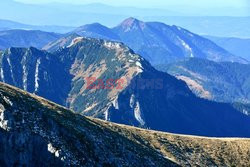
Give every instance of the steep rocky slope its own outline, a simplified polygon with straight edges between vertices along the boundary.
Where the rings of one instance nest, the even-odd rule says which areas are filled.
[[[0,80],[15,86],[32,93],[38,94],[60,104],[65,104],[65,97],[70,89],[70,77],[67,73],[57,57],[44,51],[39,50],[35,48],[31,47],[32,48],[10,48],[0,53]]]
[[[49,74],[54,76],[49,79],[46,83],[53,83],[57,85],[48,86],[48,89],[43,89],[39,86],[38,89],[42,91],[36,93],[64,105],[75,111],[84,115],[96,117],[114,122],[158,130],[178,133],[211,136],[225,136],[250,137],[250,131],[248,127],[250,122],[250,118],[244,115],[230,105],[229,104],[217,103],[198,98],[192,93],[184,82],[174,77],[162,72],[156,70],[143,58],[136,54],[124,44],[105,40],[76,37],[71,44],[64,48],[58,50],[52,54],[48,55],[58,61],[58,68],[56,63],[51,63],[52,67],[49,66],[44,69],[51,69],[55,73]],[[14,73],[21,78],[25,77],[22,66],[15,67],[12,62],[4,61],[2,70],[5,76],[10,76]],[[44,80],[41,72],[37,80],[38,86]],[[3,56],[7,58],[12,56],[6,50]],[[47,90],[47,94],[42,94],[43,90]],[[40,65],[38,71],[43,69]],[[45,61],[44,65],[49,64]],[[22,83],[26,80],[21,80]]]
[[[0,140],[1,146],[0,153],[1,165],[6,166],[58,166],[62,165],[71,166],[178,166],[148,146],[143,145],[126,137],[125,135],[121,135],[110,128],[107,128],[100,123],[96,123],[89,119],[85,118],[55,104],[8,86],[0,83],[0,112],[1,116],[0,121]]]
[[[212,136],[249,136],[250,129],[248,127],[250,119],[237,111],[228,104],[216,103],[197,98],[188,88],[185,83],[167,74],[155,70],[150,64],[127,47],[121,43],[102,40],[84,38],[70,47],[58,51],[54,54],[59,56],[62,62],[66,62],[65,68],[68,68],[73,77],[71,85],[71,90],[67,99],[67,106],[76,111],[85,115],[97,117],[115,122],[170,132]],[[112,79],[113,87],[107,87],[108,79]],[[95,78],[93,84],[88,85],[88,78]]]
[[[0,163],[4,166],[108,166],[191,166],[245,166],[249,164],[250,143],[250,139],[226,138],[208,138],[192,136],[185,136],[140,129],[128,126],[116,124],[92,118],[87,118],[77,114],[42,98],[28,93],[8,85],[0,83],[0,142],[1,146],[0,153]]]

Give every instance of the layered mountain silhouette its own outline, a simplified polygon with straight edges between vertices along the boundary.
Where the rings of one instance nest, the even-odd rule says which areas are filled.
[[[41,48],[45,45],[52,41],[54,41],[61,37],[62,37],[62,35],[54,33],[45,32],[37,30],[8,30],[4,31],[0,31],[0,49],[5,49],[11,47],[32,47]]]
[[[176,26],[170,26],[163,23],[157,22],[143,22],[134,18],[128,18],[116,27],[110,29],[99,24],[95,24],[83,26],[79,28],[72,32],[82,36],[108,39],[117,41],[119,40],[127,45],[150,62],[153,65],[166,64],[177,61],[184,58],[191,57],[197,57],[219,62],[224,61],[236,62],[243,63],[248,63],[248,61],[242,58],[235,56],[206,38],[200,36],[180,27]],[[55,41],[52,45],[54,46],[59,41]],[[46,50],[50,51],[50,48],[46,46]],[[61,43],[58,48],[62,46]]]
[[[217,45],[222,47],[229,51],[229,52],[244,58],[248,60],[250,60],[250,56],[249,52],[250,48],[250,40],[249,38],[245,38],[227,37],[222,37],[208,36],[204,36],[207,38],[216,43]]]
[[[203,59],[193,58],[189,58],[189,59],[177,62],[172,64],[166,65],[161,65],[157,67],[160,70],[167,72],[172,75],[176,76],[176,77],[185,81],[196,94],[202,97],[215,100],[215,101],[226,102],[235,102],[250,103],[250,68],[250,64],[244,64],[225,62],[215,62]]]
[[[97,22],[101,23],[108,26],[114,26],[121,20],[132,15],[141,18],[148,20],[157,20],[172,25],[179,25],[199,34],[203,34],[227,37],[240,37],[244,38],[249,37],[250,32],[248,28],[250,24],[249,15],[245,9],[243,4],[240,8],[236,7],[228,7],[209,10],[199,9],[196,7],[184,5],[178,5],[177,10],[176,6],[170,10],[153,8],[143,8],[143,5],[138,8],[134,7],[111,6],[98,3],[93,3],[85,5],[73,5],[66,3],[60,3],[36,4],[26,4],[12,0],[2,0],[0,4],[2,8],[0,12],[1,18],[37,25],[64,25],[73,26]],[[52,26],[37,26],[49,31],[53,30],[53,32],[71,29],[69,28],[60,26],[56,28]],[[1,20],[0,22],[0,27],[6,27],[6,24],[1,25]],[[200,16],[202,12],[204,16]],[[176,10],[178,11],[170,11],[172,10]]]
[[[1,31],[6,30],[38,30],[48,32],[63,33],[67,33],[75,29],[75,27],[60,26],[46,25],[41,26],[37,25],[30,25],[17,22],[9,20],[6,20],[0,19],[0,29]]]
[[[250,131],[248,127],[250,122],[250,118],[237,110],[232,106],[228,104],[213,102],[198,98],[193,94],[185,83],[166,73],[160,72],[156,70],[143,58],[136,54],[128,47],[122,43],[90,38],[75,37],[69,45],[54,52],[50,53],[32,48],[27,49],[17,48],[11,48],[1,53],[1,80],[33,93],[37,94],[66,106],[78,113],[120,123],[152,129],[178,133],[211,136],[226,136],[249,137]]]
[[[79,27],[73,31],[75,33],[82,36],[96,38],[105,39],[120,40],[120,37],[116,34],[110,29],[109,28],[98,23],[92,23],[94,24],[89,24]]]
[[[54,51],[61,47],[67,46],[72,40],[76,36],[90,37],[94,38],[105,39],[116,41],[120,41],[124,43],[134,50],[137,53],[141,55],[153,65],[166,64],[177,61],[184,58],[191,57],[197,57],[219,62],[224,61],[244,63],[249,63],[248,61],[242,58],[235,56],[206,38],[200,36],[178,26],[171,26],[158,22],[143,22],[134,18],[128,18],[114,28],[109,28],[97,23],[85,25],[80,27],[69,33],[63,35],[39,31],[16,30],[0,31],[0,49],[5,49],[9,47],[28,47],[32,46],[38,48],[42,48],[49,51]]]

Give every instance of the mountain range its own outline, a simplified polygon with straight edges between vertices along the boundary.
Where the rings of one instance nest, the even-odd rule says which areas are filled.
[[[64,47],[70,43],[74,37],[79,36],[89,37],[103,39],[107,39],[115,41],[120,41],[124,43],[134,50],[137,53],[141,55],[153,65],[166,64],[170,63],[189,57],[197,57],[220,62],[221,61],[225,61],[245,63],[250,63],[245,59],[238,56],[237,51],[234,51],[235,55],[231,53],[207,39],[182,28],[175,26],[171,26],[158,22],[143,22],[134,18],[128,18],[114,28],[109,28],[97,23],[81,26],[70,32],[65,34],[60,34],[31,30],[30,31],[24,30],[12,30],[0,31],[0,49],[5,49],[12,46],[17,47],[31,47],[42,48],[51,52],[56,50],[61,47]]]
[[[169,26],[165,24],[158,22],[143,22],[138,20],[134,18],[128,18],[121,23],[117,26],[111,29],[102,25],[97,23],[80,27],[68,35],[67,39],[71,40],[70,34],[88,37],[99,38],[107,39],[117,41],[121,41],[150,62],[153,65],[166,64],[180,60],[189,57],[197,57],[211,60],[220,62],[221,61],[225,61],[245,63],[249,63],[248,61],[242,58],[236,56],[230,53],[209,40],[191,32],[180,27],[174,26]],[[43,48],[51,52],[59,48],[65,46],[62,44],[70,42],[65,42],[65,36],[63,38],[50,43]]]
[[[65,0],[51,3],[19,0],[2,0],[0,14],[0,33],[0,167],[38,167],[51,166],[134,167],[225,166],[250,166],[250,79],[249,30],[250,20],[246,5],[232,6],[232,2],[222,6],[222,1],[215,6],[198,3],[180,2],[185,5],[171,6],[171,1],[163,10],[158,1],[150,5],[158,5],[159,8],[145,7],[148,3],[114,1],[112,6],[100,3],[74,2],[67,4]],[[139,7],[121,6],[125,4],[139,5]],[[112,2],[102,1],[108,4]]]
[[[28,24],[37,25],[58,25],[66,28],[69,27],[77,27],[83,24],[89,24],[95,22],[97,22],[110,27],[117,25],[122,20],[131,16],[144,20],[153,21],[157,20],[170,25],[178,25],[201,35],[211,35],[223,37],[239,37],[244,38],[249,37],[249,13],[243,8],[234,7],[230,8],[230,7],[218,8],[213,6],[213,9],[200,9],[196,7],[190,6],[191,3],[171,7],[169,3],[166,9],[161,9],[161,6],[157,8],[149,7],[151,8],[140,7],[116,6],[112,6],[99,3],[94,3],[82,5],[75,5],[62,3],[48,3],[38,4],[38,2],[30,4],[18,2],[13,0],[1,0],[0,5],[2,9],[0,12],[0,17],[6,19]],[[172,10],[176,8],[176,12]]]
[[[120,40],[120,39],[119,35],[114,32],[109,28],[100,24],[101,23],[92,23],[94,24],[89,24],[81,26],[74,30],[73,33],[75,33],[81,36],[96,38],[105,39],[116,40]],[[72,34],[72,33],[73,32],[69,33]]]
[[[249,137],[250,131],[248,125],[250,122],[250,117],[243,114],[235,107],[229,104],[217,103],[196,97],[189,89],[185,82],[177,79],[169,74],[158,71],[151,66],[148,61],[136,54],[128,47],[122,43],[105,40],[80,37],[76,37],[69,45],[54,52],[50,53],[32,48],[27,49],[19,48],[11,48],[4,51],[0,54],[1,60],[0,67],[1,81],[8,83],[51,100],[68,107],[78,113],[119,123],[158,130],[177,133],[210,136],[226,136]]]
[[[118,26],[112,29],[122,38],[120,39],[138,53],[143,56],[153,64],[163,64],[187,57],[198,57],[207,59],[215,61],[229,61],[246,62],[242,59],[234,56],[218,46],[212,42],[200,36],[180,27],[176,26],[169,26],[165,24],[158,22],[143,22],[133,18],[129,18],[124,21]]]
[[[129,18],[113,29],[110,29],[98,23],[88,25],[77,28],[73,33],[73,34],[56,41],[51,43],[44,48],[45,50],[54,51],[61,47],[65,47],[64,42],[67,46],[75,37],[82,36],[115,40],[118,41],[122,41],[128,45],[158,68],[182,79],[188,84],[195,94],[203,98],[223,102],[235,102],[248,103],[250,99],[248,93],[248,65],[244,65],[236,63],[230,63],[231,59],[226,56],[236,58],[226,50],[232,51],[236,55],[240,55],[248,60],[247,39],[231,38],[223,38],[207,36],[210,39],[215,42],[215,43],[179,27],[166,25],[162,23],[146,23],[133,18]],[[195,48],[199,48],[203,52],[213,55],[213,56],[217,54],[221,61],[227,61],[227,63],[214,62],[208,61],[210,60],[217,61],[213,58],[205,57],[205,60],[197,59],[192,59],[192,57],[204,58],[201,52],[195,54],[188,52],[188,49],[194,50]],[[201,78],[192,78],[198,76],[191,76],[185,71],[186,67],[182,70],[176,70],[181,63],[186,62],[186,57],[191,57],[186,65],[189,64],[187,67],[196,68],[189,71],[194,72],[190,74],[197,74],[206,78],[208,80],[198,81]],[[169,29],[169,34],[164,39],[169,39],[164,48],[164,41],[160,40],[167,28]],[[184,50],[182,54],[187,54],[180,58],[177,56],[178,50],[174,50],[177,48],[180,50]],[[169,50],[169,46],[172,50],[172,57],[164,57]],[[172,36],[174,35],[181,41],[184,46],[178,44]],[[174,60],[178,61],[184,58],[183,61],[167,65],[165,65]],[[160,31],[156,32],[152,27],[162,27]],[[214,76],[217,76],[216,85],[214,82]],[[240,111],[247,113],[244,108]],[[179,32],[174,31],[173,28],[178,29]],[[241,63],[246,61],[235,60]],[[175,49],[171,48],[171,42]],[[222,70],[225,75],[221,75]]]

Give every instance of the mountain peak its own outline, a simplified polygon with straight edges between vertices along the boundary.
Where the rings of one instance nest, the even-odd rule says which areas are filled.
[[[96,27],[107,28],[105,26],[101,24],[96,22],[97,23],[88,24],[78,27],[76,30],[86,29]]]
[[[95,38],[102,39],[119,40],[119,36],[114,33],[107,27],[99,23],[92,23],[94,24],[90,24],[84,25],[80,27],[75,30],[74,29],[74,33],[78,33],[77,34],[82,36]]]
[[[129,31],[135,29],[144,29],[145,27],[145,23],[135,18],[131,17],[126,19],[119,25],[126,31]]]
[[[141,21],[133,17],[130,17],[126,19],[122,22],[141,22]]]

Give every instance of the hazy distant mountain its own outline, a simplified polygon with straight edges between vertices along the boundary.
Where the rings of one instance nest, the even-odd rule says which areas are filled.
[[[54,33],[42,32],[43,31],[33,30],[8,30],[4,31],[0,31],[0,49],[5,49],[11,47],[31,47],[41,48],[48,43],[52,41],[54,41],[62,36],[62,35]]]
[[[10,20],[14,20],[19,22],[32,24],[37,25],[53,25],[76,26],[96,22],[102,23],[106,25],[113,25],[117,24],[120,20],[130,16],[146,16],[161,16],[180,15],[179,12],[171,11],[164,9],[153,9],[148,8],[148,9],[132,7],[119,7],[111,6],[99,3],[93,3],[85,5],[77,5],[61,3],[34,4],[26,4],[18,2],[12,0],[8,0],[0,2],[2,9],[0,12],[1,17]],[[181,14],[182,15],[186,14]]]
[[[250,39],[237,38],[233,37],[228,38],[224,37],[204,36],[207,38],[211,40],[217,44],[218,45],[224,48],[235,55],[242,57],[250,61]]]
[[[72,40],[71,44],[52,53],[43,52],[33,49],[20,49],[12,48],[1,53],[1,64],[0,68],[1,80],[42,96],[66,106],[79,113],[115,122],[158,130],[178,133],[211,136],[242,136],[249,137],[250,131],[247,125],[250,123],[250,118],[237,110],[228,104],[217,103],[198,98],[192,93],[184,82],[166,73],[155,70],[146,60],[142,58],[122,43],[109,41],[105,40],[77,37]]]
[[[250,64],[243,64],[226,62],[218,63],[211,61],[202,59],[192,58],[186,60],[178,62],[168,65],[158,66],[158,70],[159,69],[177,77],[178,78],[185,81],[193,91],[199,96],[206,98],[211,99],[222,102],[237,102],[250,103]]]
[[[221,61],[246,62],[245,60],[238,57],[234,56],[222,48],[218,46],[209,40],[191,32],[180,27],[174,26],[169,26],[165,24],[158,22],[143,22],[138,20],[134,18],[128,18],[119,25],[112,30],[119,35],[122,41],[138,53],[143,56],[153,64],[163,64],[171,62],[187,57],[198,57],[215,61]]]
[[[109,28],[102,25],[98,23],[94,23],[92,24],[88,24],[80,27],[74,30],[73,32],[79,35],[86,37],[98,38],[105,39],[118,40],[121,38],[110,29]]]
[[[4,20],[0,19],[0,30],[11,30],[15,29],[30,30],[39,30],[49,32],[62,33],[66,33],[71,31],[75,28],[73,27],[60,26],[56,26],[50,25],[52,26],[45,26],[47,25],[41,26],[29,25],[16,22],[8,20]]]
[[[250,29],[248,28],[250,25],[250,17],[241,17],[219,16],[201,16],[197,17],[193,16],[161,16],[162,17],[156,16],[153,16],[149,17],[142,17],[144,18],[138,17],[146,21],[159,21],[165,23],[169,25],[177,25],[184,28],[196,33],[197,34],[202,35],[206,35],[224,37],[231,37],[246,38],[250,38]]]
[[[170,15],[175,16],[185,15],[183,12],[170,10],[166,9],[154,8],[155,7],[149,8],[138,7],[128,6],[113,6],[102,3],[94,3],[78,5],[61,3],[52,3],[46,5],[56,9],[63,9],[72,12],[86,13],[103,14],[115,15],[124,16],[132,16],[130,15],[139,16],[172,16]]]
[[[84,24],[95,22],[101,22],[103,21],[109,25],[120,22],[118,21],[130,16],[117,13],[115,14],[109,13],[110,7],[102,4],[101,8],[107,12],[102,13],[98,13],[100,4],[94,5],[75,5],[55,3],[43,4],[26,4],[10,0],[5,0],[0,2],[1,9],[0,12],[1,17],[8,20],[12,20],[28,24],[37,25],[60,25],[74,27]],[[118,8],[111,7],[116,10]],[[95,9],[98,8],[98,10]]]
[[[160,21],[170,25],[178,25],[198,34],[228,37],[250,37],[250,33],[248,28],[250,25],[249,17],[244,17],[248,15],[244,9],[238,8],[231,8],[227,7],[223,8],[218,8],[214,7],[213,10],[206,10],[195,7],[180,6],[174,7],[169,6],[169,10],[165,9],[144,8],[126,7],[118,7],[97,3],[86,5],[76,5],[59,3],[39,4],[26,4],[10,0],[2,0],[0,3],[1,8],[0,13],[1,18],[16,21],[23,23],[35,25],[60,25],[74,27],[95,22],[97,22],[107,26],[115,26],[122,20],[128,17],[136,17],[143,20],[150,21]],[[170,9],[179,9],[174,12]],[[202,12],[203,16],[200,16]],[[44,30],[43,28],[38,30]]]
[[[0,23],[0,30],[4,30],[15,29],[19,29],[26,28],[29,26],[21,23],[20,23],[12,21],[6,20],[2,20],[1,18]]]

